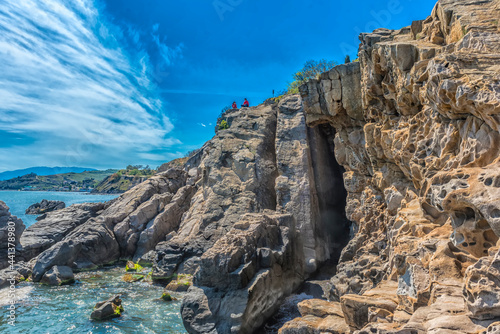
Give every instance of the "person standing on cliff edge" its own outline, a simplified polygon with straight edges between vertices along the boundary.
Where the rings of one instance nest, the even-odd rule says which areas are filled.
[[[247,98],[245,98],[243,103],[242,106],[243,107],[249,107],[249,100],[248,102]]]

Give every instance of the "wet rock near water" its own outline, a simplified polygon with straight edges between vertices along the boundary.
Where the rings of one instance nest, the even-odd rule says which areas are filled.
[[[65,285],[74,283],[75,281],[74,275],[72,269],[66,266],[55,266],[45,273],[39,283],[55,286]]]
[[[20,240],[22,247],[23,259],[30,260],[60,241],[79,226],[86,222],[91,218],[96,217],[105,207],[106,203],[84,203],[82,204],[75,204],[63,209],[48,213],[41,216],[39,221],[27,228],[22,235]]]
[[[50,212],[58,210],[63,209],[66,207],[65,203],[61,201],[56,201],[43,199],[41,202],[32,205],[26,209],[25,214],[30,215],[39,215]]]
[[[90,318],[93,320],[101,321],[110,319],[120,317],[124,310],[119,294],[118,296],[112,297],[106,301],[100,302],[95,305],[94,310],[91,314]]]

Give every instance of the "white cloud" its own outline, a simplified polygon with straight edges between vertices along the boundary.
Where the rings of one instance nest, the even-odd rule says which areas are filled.
[[[162,150],[181,142],[167,136],[174,127],[165,113],[157,88],[151,81],[149,75],[151,66],[148,54],[142,50],[129,51],[120,39],[127,35],[136,48],[140,46],[140,33],[132,28],[123,31],[107,22],[98,11],[91,0],[24,0],[0,2],[0,153],[3,159],[1,169],[10,169],[32,165],[57,165],[74,164],[98,166],[121,165],[140,159],[161,158],[162,154],[151,154],[147,152]],[[157,32],[159,25],[154,25],[156,43],[165,62],[181,55],[181,46],[172,49],[159,39]],[[12,134],[20,134],[32,140],[21,145],[12,140]]]

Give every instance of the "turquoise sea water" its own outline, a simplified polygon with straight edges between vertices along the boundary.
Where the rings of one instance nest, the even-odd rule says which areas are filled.
[[[124,266],[119,266],[96,271],[76,274],[77,283],[72,285],[57,287],[51,287],[38,284],[24,282],[17,285],[15,290],[16,308],[16,317],[15,328],[8,324],[9,311],[8,306],[9,300],[8,289],[0,289],[0,333],[34,333],[38,334],[83,333],[186,333],[180,315],[180,301],[168,302],[158,300],[162,293],[163,287],[153,285],[149,282],[126,283],[121,279],[125,273]],[[36,216],[25,216],[24,211],[28,206],[43,199],[64,201],[67,206],[76,203],[106,201],[117,197],[112,195],[92,195],[76,193],[0,191],[0,200],[5,201],[13,213],[22,219],[28,227],[35,222]],[[94,304],[107,299],[117,294],[122,294],[122,302],[125,310],[122,317],[107,321],[99,322],[89,320]],[[183,294],[171,294],[180,300]]]
[[[7,288],[0,290],[0,333],[38,333],[42,334],[81,333],[186,333],[179,315],[181,294],[172,293],[172,297],[177,297],[178,301],[167,302],[157,299],[161,296],[163,288],[146,282],[127,283],[121,280],[125,272],[124,267],[116,267],[103,270],[76,274],[77,284],[58,287],[52,287],[29,283],[20,283],[16,288],[17,305],[15,327],[8,324],[8,310],[6,304],[8,300]],[[104,321],[96,321],[90,320],[90,315],[95,304],[117,294],[121,294],[122,304],[124,308],[124,312],[120,318]]]
[[[9,207],[12,214],[22,219],[26,227],[33,225],[36,221],[36,215],[25,215],[25,210],[31,205],[39,202],[44,199],[51,200],[56,200],[65,202],[66,206],[67,207],[73,204],[89,202],[103,202],[108,201],[117,197],[117,195],[97,195],[85,193],[67,192],[63,192],[23,191],[0,191],[0,200],[5,202]]]

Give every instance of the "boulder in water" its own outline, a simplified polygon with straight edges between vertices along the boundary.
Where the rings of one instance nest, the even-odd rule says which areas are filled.
[[[37,215],[42,214],[53,211],[63,209],[65,208],[65,203],[61,201],[55,201],[43,199],[40,203],[36,203],[27,208],[25,212],[27,214],[33,215]]]
[[[105,301],[97,303],[94,308],[94,310],[91,315],[91,319],[96,320],[104,320],[113,318],[120,317],[122,312],[124,311],[122,304],[121,306],[122,301],[119,295],[111,298]]]
[[[66,266],[54,266],[44,274],[40,282],[46,284],[56,286],[71,284],[75,282],[74,276],[73,272],[71,268]]]

